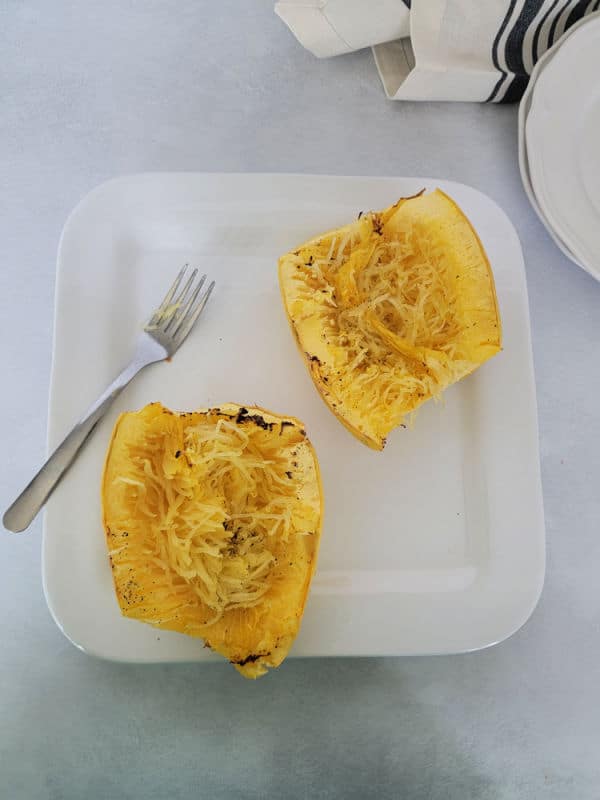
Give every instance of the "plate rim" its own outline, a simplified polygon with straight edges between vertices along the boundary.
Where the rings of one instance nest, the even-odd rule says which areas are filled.
[[[566,243],[562,241],[558,233],[553,229],[552,224],[545,214],[541,204],[536,195],[529,167],[529,157],[527,147],[527,140],[525,135],[527,119],[531,110],[535,85],[539,76],[557,52],[559,45],[563,43],[562,39],[546,51],[536,63],[532,72],[524,94],[519,104],[518,115],[518,161],[522,184],[526,195],[534,211],[553,241],[562,253],[571,261],[581,268],[586,269],[585,267],[570,250]],[[577,23],[566,35],[567,38],[581,23]]]
[[[542,223],[546,219],[546,227],[550,229],[554,239],[562,242],[564,248],[557,244],[570,259],[593,277],[600,281],[600,269],[593,266],[593,259],[589,258],[587,239],[581,240],[580,234],[570,230],[570,224],[564,225],[560,223],[560,213],[547,184],[547,171],[543,154],[543,142],[547,140],[545,136],[541,136],[539,130],[540,103],[549,90],[544,81],[544,76],[548,80],[547,68],[556,68],[557,61],[562,57],[572,56],[573,40],[578,37],[592,35],[600,40],[600,31],[596,29],[600,21],[600,10],[584,17],[575,25],[541,58],[531,75],[536,77],[527,88],[519,110],[519,140],[523,139],[524,151],[527,155],[531,185],[541,212]],[[521,111],[527,107],[523,112],[523,119],[521,124]],[[525,187],[525,178],[522,170],[522,178]]]

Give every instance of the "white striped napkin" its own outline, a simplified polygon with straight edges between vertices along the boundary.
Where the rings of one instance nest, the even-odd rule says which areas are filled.
[[[511,102],[521,98],[536,60],[572,25],[587,14],[600,9],[600,0],[411,0],[348,0],[278,0],[274,9],[305,47],[319,57],[334,56],[372,45],[376,62],[387,96],[394,99]]]

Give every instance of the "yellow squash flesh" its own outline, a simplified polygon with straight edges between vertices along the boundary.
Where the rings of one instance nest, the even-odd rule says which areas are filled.
[[[245,677],[255,678],[283,662],[298,632],[318,554],[322,512],[322,496],[318,462],[301,422],[293,418],[279,416],[261,409],[230,404],[189,413],[174,413],[155,402],[136,412],[122,414],[117,421],[107,453],[102,483],[103,520],[117,598],[123,615],[166,629],[205,639],[205,644],[230,660]]]
[[[463,378],[501,350],[501,325],[492,270],[476,231],[456,203],[440,190],[400,200],[384,211],[362,214],[354,223],[319,236],[279,258],[279,278],[283,301],[295,338],[317,388],[335,415],[361,441],[374,449],[383,450],[388,433],[424,402],[441,394],[448,386]]]

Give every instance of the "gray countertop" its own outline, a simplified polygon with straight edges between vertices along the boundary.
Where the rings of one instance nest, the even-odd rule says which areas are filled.
[[[547,575],[543,596],[529,623],[509,640],[487,651],[461,656],[397,659],[290,660],[278,671],[256,683],[244,682],[228,664],[142,667],[105,663],[85,656],[69,644],[51,620],[44,601],[40,575],[41,524],[38,519],[27,536],[0,536],[0,797],[15,800],[98,798],[385,797],[439,800],[531,797],[592,799],[600,796],[600,523],[600,356],[600,285],[561,256],[531,210],[519,182],[515,107],[386,102],[369,51],[322,62],[303,51],[272,12],[272,1],[164,2],[5,3],[0,11],[1,70],[0,183],[2,370],[6,381],[0,398],[2,423],[1,502],[4,508],[44,455],[52,329],[55,256],[60,232],[68,212],[90,188],[114,175],[149,170],[281,171],[387,175],[431,175],[469,183],[488,194],[505,209],[521,236],[528,276],[540,421],[540,443],[548,544]]]

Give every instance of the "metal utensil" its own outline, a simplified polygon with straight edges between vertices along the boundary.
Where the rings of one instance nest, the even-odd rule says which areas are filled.
[[[115,399],[139,371],[151,364],[172,357],[186,338],[200,315],[215,285],[214,280],[202,294],[201,291],[206,279],[206,274],[197,280],[198,270],[194,268],[182,287],[187,271],[187,265],[182,268],[161,304],[146,323],[138,340],[133,358],[129,364],[108,387],[77,423],[2,517],[4,527],[13,532],[20,532],[28,527],[74,460],[77,454],[98,422],[104,415]]]

